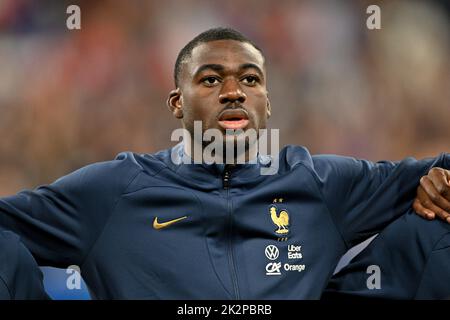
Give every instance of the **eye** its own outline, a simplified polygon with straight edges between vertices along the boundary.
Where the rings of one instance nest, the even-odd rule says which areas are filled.
[[[258,81],[259,83],[259,79],[258,77],[253,75],[249,75],[242,79],[242,80],[245,84],[252,85],[256,85]]]
[[[200,81],[204,84],[208,86],[213,86],[219,83],[219,79],[217,77],[209,76],[204,78]]]

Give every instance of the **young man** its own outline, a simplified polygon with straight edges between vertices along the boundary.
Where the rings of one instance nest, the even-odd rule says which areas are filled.
[[[313,156],[303,147],[289,146],[272,156],[253,153],[255,142],[246,142],[243,151],[235,146],[245,140],[243,133],[266,128],[267,119],[272,111],[266,89],[265,60],[260,50],[249,40],[234,30],[218,28],[206,31],[195,38],[180,51],[175,68],[176,89],[169,94],[168,106],[175,117],[181,120],[187,139],[173,148],[153,154],[122,153],[115,160],[91,165],[59,179],[52,184],[0,200],[0,226],[18,233],[41,265],[64,267],[75,264],[79,266],[93,298],[203,299],[312,299],[320,297],[340,257],[351,246],[376,233],[411,207],[419,181],[433,167],[450,168],[450,157],[443,154],[436,158],[419,161],[409,158],[399,162],[372,162],[337,156]],[[214,163],[197,162],[197,156],[209,148],[202,136],[208,130],[223,139],[226,146],[224,153],[216,151]],[[196,134],[196,120],[201,121],[202,132]],[[245,155],[246,163],[236,164],[240,155]],[[438,215],[445,219],[448,214],[439,210]],[[193,157],[194,163],[186,164]]]

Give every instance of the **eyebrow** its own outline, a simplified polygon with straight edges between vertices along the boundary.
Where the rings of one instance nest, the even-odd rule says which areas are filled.
[[[219,73],[224,71],[225,69],[226,68],[222,65],[218,64],[204,64],[199,67],[194,74],[194,77],[196,77],[202,72],[206,70],[211,70],[215,71]],[[240,71],[248,69],[255,69],[260,75],[262,77],[264,76],[263,72],[260,67],[255,64],[251,63],[245,63],[238,66]]]

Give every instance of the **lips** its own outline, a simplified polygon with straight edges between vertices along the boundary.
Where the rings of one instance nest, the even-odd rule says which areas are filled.
[[[219,115],[218,120],[219,125],[224,129],[230,129],[234,130],[243,129],[247,127],[249,123],[248,117],[248,113],[243,109],[230,109],[224,111]]]

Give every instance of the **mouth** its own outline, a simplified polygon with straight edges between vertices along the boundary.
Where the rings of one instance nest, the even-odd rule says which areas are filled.
[[[249,124],[248,113],[243,109],[235,109],[231,110],[226,110],[222,112],[219,116],[218,120],[218,124],[224,129],[233,129],[231,130],[245,129],[248,125]]]

